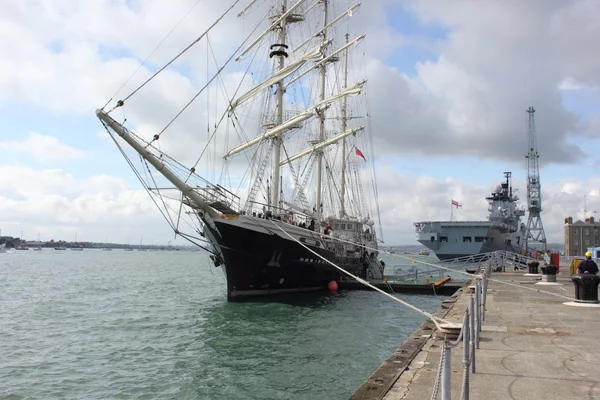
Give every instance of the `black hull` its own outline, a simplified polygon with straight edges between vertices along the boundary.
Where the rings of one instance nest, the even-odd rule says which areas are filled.
[[[258,296],[265,296],[322,290],[326,290],[330,281],[339,281],[343,274],[338,270],[284,234],[268,220],[243,217],[247,223],[255,220],[254,227],[248,227],[229,221],[215,221],[216,230],[206,225],[205,234],[213,244],[218,255],[215,259],[215,265],[221,266],[225,272],[227,283],[227,297],[229,301],[239,301]],[[281,223],[276,223],[286,230],[291,229],[294,237],[304,242],[306,246],[328,260],[355,274],[363,274],[363,266],[359,259],[340,265],[333,251],[324,248],[321,239],[311,231]]]

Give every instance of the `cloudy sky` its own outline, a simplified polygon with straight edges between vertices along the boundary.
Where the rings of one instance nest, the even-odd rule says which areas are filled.
[[[374,142],[384,236],[387,244],[414,244],[413,221],[449,219],[451,198],[465,205],[454,213],[457,220],[485,219],[487,204],[484,198],[503,177],[503,171],[511,171],[523,200],[526,196],[526,108],[535,106],[543,199],[543,221],[549,242],[563,243],[563,217],[583,218],[585,196],[588,216],[600,208],[600,178],[596,172],[600,165],[600,53],[595,50],[600,40],[600,2],[593,0],[484,0],[368,0],[356,14],[367,37],[365,42],[372,123],[377,136]],[[130,84],[142,82],[153,66],[169,59],[175,49],[190,42],[225,10],[223,0],[52,0],[8,0],[0,3],[0,195],[0,227],[3,235],[50,239],[126,242],[165,243],[174,236],[97,121],[93,110],[104,105],[174,27],[169,46],[161,46]],[[140,105],[149,117],[174,114],[195,91],[193,76],[207,73],[199,56],[167,74]],[[212,44],[216,52],[229,50],[255,17],[251,15],[244,22],[228,24],[227,32],[214,35]],[[194,137],[185,137],[186,145],[171,149],[181,155]],[[355,3],[342,0],[339,11]],[[192,12],[177,25],[197,2]]]

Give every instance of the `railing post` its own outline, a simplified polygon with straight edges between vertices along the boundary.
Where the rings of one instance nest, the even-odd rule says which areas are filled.
[[[486,302],[486,298],[488,282],[488,275],[486,270],[483,275],[482,290],[482,320],[485,320]]]
[[[470,343],[472,356],[471,371],[476,374],[476,362],[475,341],[475,332],[476,328],[475,323],[475,308],[474,306],[475,300],[473,296],[470,296],[470,302],[469,306],[470,312]]]
[[[451,400],[451,348],[445,340],[443,346],[443,351],[444,363],[442,369],[442,377],[441,381],[442,385],[442,400]]]
[[[463,383],[463,390],[462,392],[463,396],[462,400],[469,400],[469,367],[470,327],[470,311],[471,310],[467,309],[463,325]]]
[[[479,349],[479,335],[481,328],[481,315],[480,311],[481,297],[481,285],[479,279],[476,283],[476,287],[475,294],[476,292],[475,301],[476,324],[475,335],[475,344],[477,349]]]

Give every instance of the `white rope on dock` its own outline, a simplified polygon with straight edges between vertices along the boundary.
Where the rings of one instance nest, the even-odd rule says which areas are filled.
[[[377,291],[395,301],[431,319],[438,329],[440,329],[439,323],[442,323],[450,325],[454,325],[456,324],[449,321],[435,316],[425,311],[414,306],[409,303],[391,295],[371,284],[359,277],[354,275],[340,267],[311,249],[284,230],[273,221],[269,221],[282,232],[310,252],[343,273],[353,278],[364,285],[376,291]]]

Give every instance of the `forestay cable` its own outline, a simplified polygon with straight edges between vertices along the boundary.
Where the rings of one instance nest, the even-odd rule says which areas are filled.
[[[242,0],[236,0],[216,21],[195,40],[172,59],[155,73],[124,99],[117,102],[117,105],[110,110],[109,112],[121,106],[130,98],[148,83],[186,52],[208,34],[209,31],[212,30],[228,13]]]

